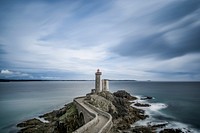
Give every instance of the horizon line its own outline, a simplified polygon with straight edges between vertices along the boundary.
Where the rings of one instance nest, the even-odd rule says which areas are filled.
[[[14,81],[18,82],[23,81],[21,82],[26,81],[95,81],[94,79],[90,79],[86,80],[87,79],[76,79],[78,80],[72,79],[0,79],[0,82],[13,82],[11,81],[16,82]],[[168,80],[170,81],[166,80],[165,81],[161,80],[160,81],[158,80],[143,80],[127,79],[107,79],[110,81],[128,81],[143,82],[200,82],[200,81],[195,80],[193,81],[188,81],[190,80],[186,81],[187,80],[183,81],[185,80],[181,81],[172,81]]]

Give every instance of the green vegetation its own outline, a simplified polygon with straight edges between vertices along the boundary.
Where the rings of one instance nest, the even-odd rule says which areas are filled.
[[[65,119],[72,118],[76,117],[78,114],[76,107],[73,103],[71,103],[67,105],[66,108],[66,113],[59,117],[60,122],[61,121],[64,121]]]

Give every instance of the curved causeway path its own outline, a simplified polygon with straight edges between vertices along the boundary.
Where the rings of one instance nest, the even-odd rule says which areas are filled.
[[[76,98],[74,101],[79,104],[83,107],[88,111],[93,114],[94,114],[95,117],[90,121],[84,125],[74,132],[75,133],[100,133],[109,132],[110,129],[112,125],[112,119],[111,115],[105,112],[98,109],[92,105],[88,103],[84,100],[85,98],[83,97],[79,97],[81,98]],[[92,121],[97,121],[92,124],[88,124]]]

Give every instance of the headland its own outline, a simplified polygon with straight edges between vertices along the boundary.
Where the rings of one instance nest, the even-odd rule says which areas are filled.
[[[144,126],[132,126],[136,121],[143,120],[149,116],[145,114],[144,110],[137,108],[138,107],[148,107],[151,105],[135,102],[137,97],[131,95],[123,89],[113,93],[109,92],[109,80],[104,80],[106,79],[101,80],[101,71],[97,70],[95,78],[95,89],[91,89],[91,93],[86,94],[85,96],[74,98],[73,102],[67,104],[62,108],[40,116],[38,118],[34,118],[20,123],[16,126],[20,128],[19,132],[24,133],[29,133],[27,132],[36,133],[40,132],[51,133],[67,133],[71,132],[76,133],[120,133],[127,133],[131,132],[138,133],[153,133],[158,132],[157,128],[158,129],[166,126],[166,123]],[[179,129],[164,129],[159,131],[161,133],[175,133],[182,131]],[[150,99],[153,97],[147,97],[144,99]]]

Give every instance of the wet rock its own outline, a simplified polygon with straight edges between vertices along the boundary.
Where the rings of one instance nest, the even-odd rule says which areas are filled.
[[[138,103],[133,104],[138,107],[150,107],[152,105],[148,104]]]
[[[139,98],[142,100],[148,100],[153,99],[153,97],[147,96]]]
[[[163,123],[161,123],[152,125],[151,127],[154,128],[163,128],[164,127],[169,123],[167,122]]]
[[[39,120],[35,118],[33,119],[31,119],[18,124],[16,125],[19,127],[31,126],[38,125],[42,124],[43,123]]]
[[[182,129],[165,129],[159,132],[162,133],[185,133],[180,130]]]

